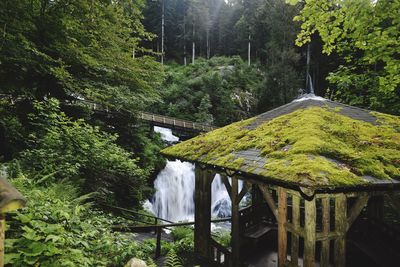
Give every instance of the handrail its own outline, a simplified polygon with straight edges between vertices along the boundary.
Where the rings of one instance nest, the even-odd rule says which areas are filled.
[[[195,224],[194,220],[189,222],[181,222],[165,224],[144,225],[116,225],[112,227],[112,229],[127,230],[133,231],[138,230],[144,231],[145,230],[152,230],[160,228],[167,228],[171,227],[184,226],[193,225]],[[228,218],[215,219],[210,221],[212,223],[216,223],[230,221],[232,217],[228,217]]]
[[[227,248],[220,244],[212,238],[210,240],[210,254],[212,261],[221,265],[225,266],[229,266],[230,264],[232,252]]]
[[[111,205],[110,205],[103,203],[99,203],[99,205],[112,209],[123,211],[131,213],[142,216],[149,218],[156,219],[160,221],[163,221],[169,223],[175,223],[172,221],[170,221],[156,216],[147,214],[132,210],[124,208]]]

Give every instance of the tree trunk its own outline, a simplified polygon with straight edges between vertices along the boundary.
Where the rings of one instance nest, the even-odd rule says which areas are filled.
[[[251,61],[251,36],[249,33],[248,40],[248,64],[250,67]]]
[[[186,9],[184,6],[183,23],[183,56],[184,66],[188,65],[187,64],[187,60],[186,55],[187,57],[186,50]],[[184,3],[185,5],[185,2]]]
[[[164,33],[165,17],[164,19],[165,7],[164,0],[162,0],[162,8],[161,25],[161,64],[165,63],[164,62]]]
[[[193,18],[192,27],[192,65],[194,65],[195,61],[195,22]]]
[[[207,29],[206,34],[206,43],[207,55],[207,59],[211,58],[210,57],[210,46],[209,33],[209,29]]]

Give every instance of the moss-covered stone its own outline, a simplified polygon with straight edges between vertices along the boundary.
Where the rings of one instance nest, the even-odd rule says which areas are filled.
[[[363,176],[371,176],[381,180],[400,179],[400,134],[397,130],[400,125],[400,117],[373,112],[379,125],[375,125],[341,115],[338,111],[327,107],[309,107],[305,109],[299,109],[293,112],[259,124],[257,128],[253,129],[246,127],[253,122],[254,118],[232,124],[165,149],[161,151],[166,155],[186,160],[204,163],[251,173],[258,166],[253,166],[244,158],[238,157],[236,152],[245,151],[249,149],[259,149],[261,157],[265,157],[266,161],[262,171],[257,174],[270,178],[310,187],[329,186],[343,186],[369,184],[369,180],[363,178]]]

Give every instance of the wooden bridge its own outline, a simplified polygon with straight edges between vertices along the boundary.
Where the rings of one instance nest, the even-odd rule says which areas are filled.
[[[208,132],[219,128],[208,124],[190,121],[162,115],[146,112],[141,111],[136,114],[136,117],[141,120],[148,122],[153,125],[168,128],[193,134]],[[64,101],[63,104],[67,105],[80,104],[88,107],[92,110],[97,113],[110,114],[116,114],[116,112],[111,110],[107,107],[91,100],[80,99],[76,99]],[[4,94],[0,94],[0,98],[9,98],[11,101],[13,103],[24,98],[14,97],[12,95]]]
[[[208,132],[219,128],[208,124],[190,121],[162,115],[146,112],[141,111],[136,114],[136,117],[141,120],[148,122],[153,125],[156,126],[168,128],[175,130],[187,132],[192,133],[199,133]],[[79,102],[80,103],[90,107],[93,111],[98,112],[109,114],[116,113],[111,111],[107,108],[95,102],[87,100],[74,100],[75,103]]]
[[[155,114],[146,112],[139,112],[137,117],[142,120],[147,121],[156,126],[164,127],[168,128],[173,129],[183,130],[193,132],[206,132],[211,131],[217,129],[217,127],[211,125],[185,120],[175,118],[162,115]]]

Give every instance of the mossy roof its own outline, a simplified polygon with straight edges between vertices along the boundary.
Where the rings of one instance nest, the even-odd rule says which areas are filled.
[[[207,165],[220,169],[226,169],[239,172],[242,177],[253,177],[272,183],[309,188],[315,190],[323,189],[328,190],[383,186],[398,186],[400,178],[400,117],[366,110],[342,104],[317,97],[305,97],[250,119],[237,122],[164,149],[162,153],[169,157]]]

